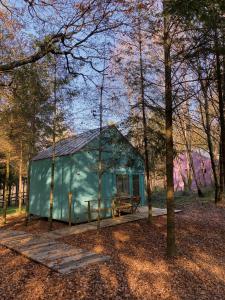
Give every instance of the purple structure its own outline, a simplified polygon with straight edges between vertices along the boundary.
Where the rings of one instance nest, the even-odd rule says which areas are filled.
[[[174,161],[174,187],[175,191],[183,191],[186,187],[192,190],[196,190],[196,182],[194,178],[192,169],[189,160],[187,153],[183,153],[178,156]],[[193,151],[191,155],[192,155],[193,164],[195,171],[197,182],[200,187],[205,187],[213,185],[213,175],[211,166],[211,162],[210,158],[200,153]]]

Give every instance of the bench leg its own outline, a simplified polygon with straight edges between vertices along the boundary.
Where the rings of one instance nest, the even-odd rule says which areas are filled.
[[[115,212],[113,207],[112,209],[112,217],[114,220],[115,216]]]
[[[90,202],[88,202],[88,221],[90,224],[91,220],[91,213]]]

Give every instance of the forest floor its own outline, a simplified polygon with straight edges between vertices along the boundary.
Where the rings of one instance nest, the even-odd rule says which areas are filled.
[[[56,273],[43,266],[36,263],[3,247],[0,247],[0,299],[106,299],[211,299],[225,299],[225,207],[215,207],[212,202],[198,203],[184,204],[182,208],[183,212],[176,215],[177,258],[169,261],[165,259],[166,245],[166,217],[164,216],[154,218],[154,224],[150,225],[144,220],[101,229],[99,232],[93,231],[66,237],[59,239],[62,241],[80,248],[110,256],[110,260],[104,263],[90,265],[80,269],[68,276],[63,276]],[[58,223],[55,229],[63,223]]]

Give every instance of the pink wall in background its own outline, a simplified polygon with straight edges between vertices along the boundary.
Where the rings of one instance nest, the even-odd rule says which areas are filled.
[[[201,187],[211,186],[213,183],[213,175],[211,165],[211,159],[197,152],[192,152],[192,157],[197,179],[200,186]],[[187,171],[188,167],[187,158],[187,154],[185,153],[181,154],[175,159],[174,164],[174,187],[175,191],[180,191],[184,190],[184,181],[181,176],[185,177],[186,182],[187,180]],[[193,177],[193,174],[191,169],[192,180],[191,187],[192,191],[196,189],[196,183]]]

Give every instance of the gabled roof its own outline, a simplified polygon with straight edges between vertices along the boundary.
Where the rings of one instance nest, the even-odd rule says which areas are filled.
[[[55,157],[71,155],[79,151],[83,148],[89,143],[97,137],[98,137],[100,133],[100,129],[96,128],[85,132],[78,135],[61,140],[55,144]],[[52,157],[52,151],[53,147],[52,146],[42,151],[35,156],[32,160],[35,161],[40,160],[47,159]],[[118,132],[124,139],[133,149],[139,156],[143,159],[143,158],[136,148],[132,145],[129,141],[118,129],[115,125],[109,125],[111,126],[106,126],[102,128],[102,132],[106,131],[111,128],[115,128]]]
[[[56,143],[55,148],[55,154],[57,157],[60,156],[65,156],[73,154],[79,151],[90,142],[100,134],[100,129],[98,128],[96,129],[90,130],[75,136],[64,139]],[[53,147],[52,146],[42,151],[37,154],[32,160],[40,160],[50,158],[52,157],[52,151]],[[102,129],[103,132],[111,126],[107,126]]]

